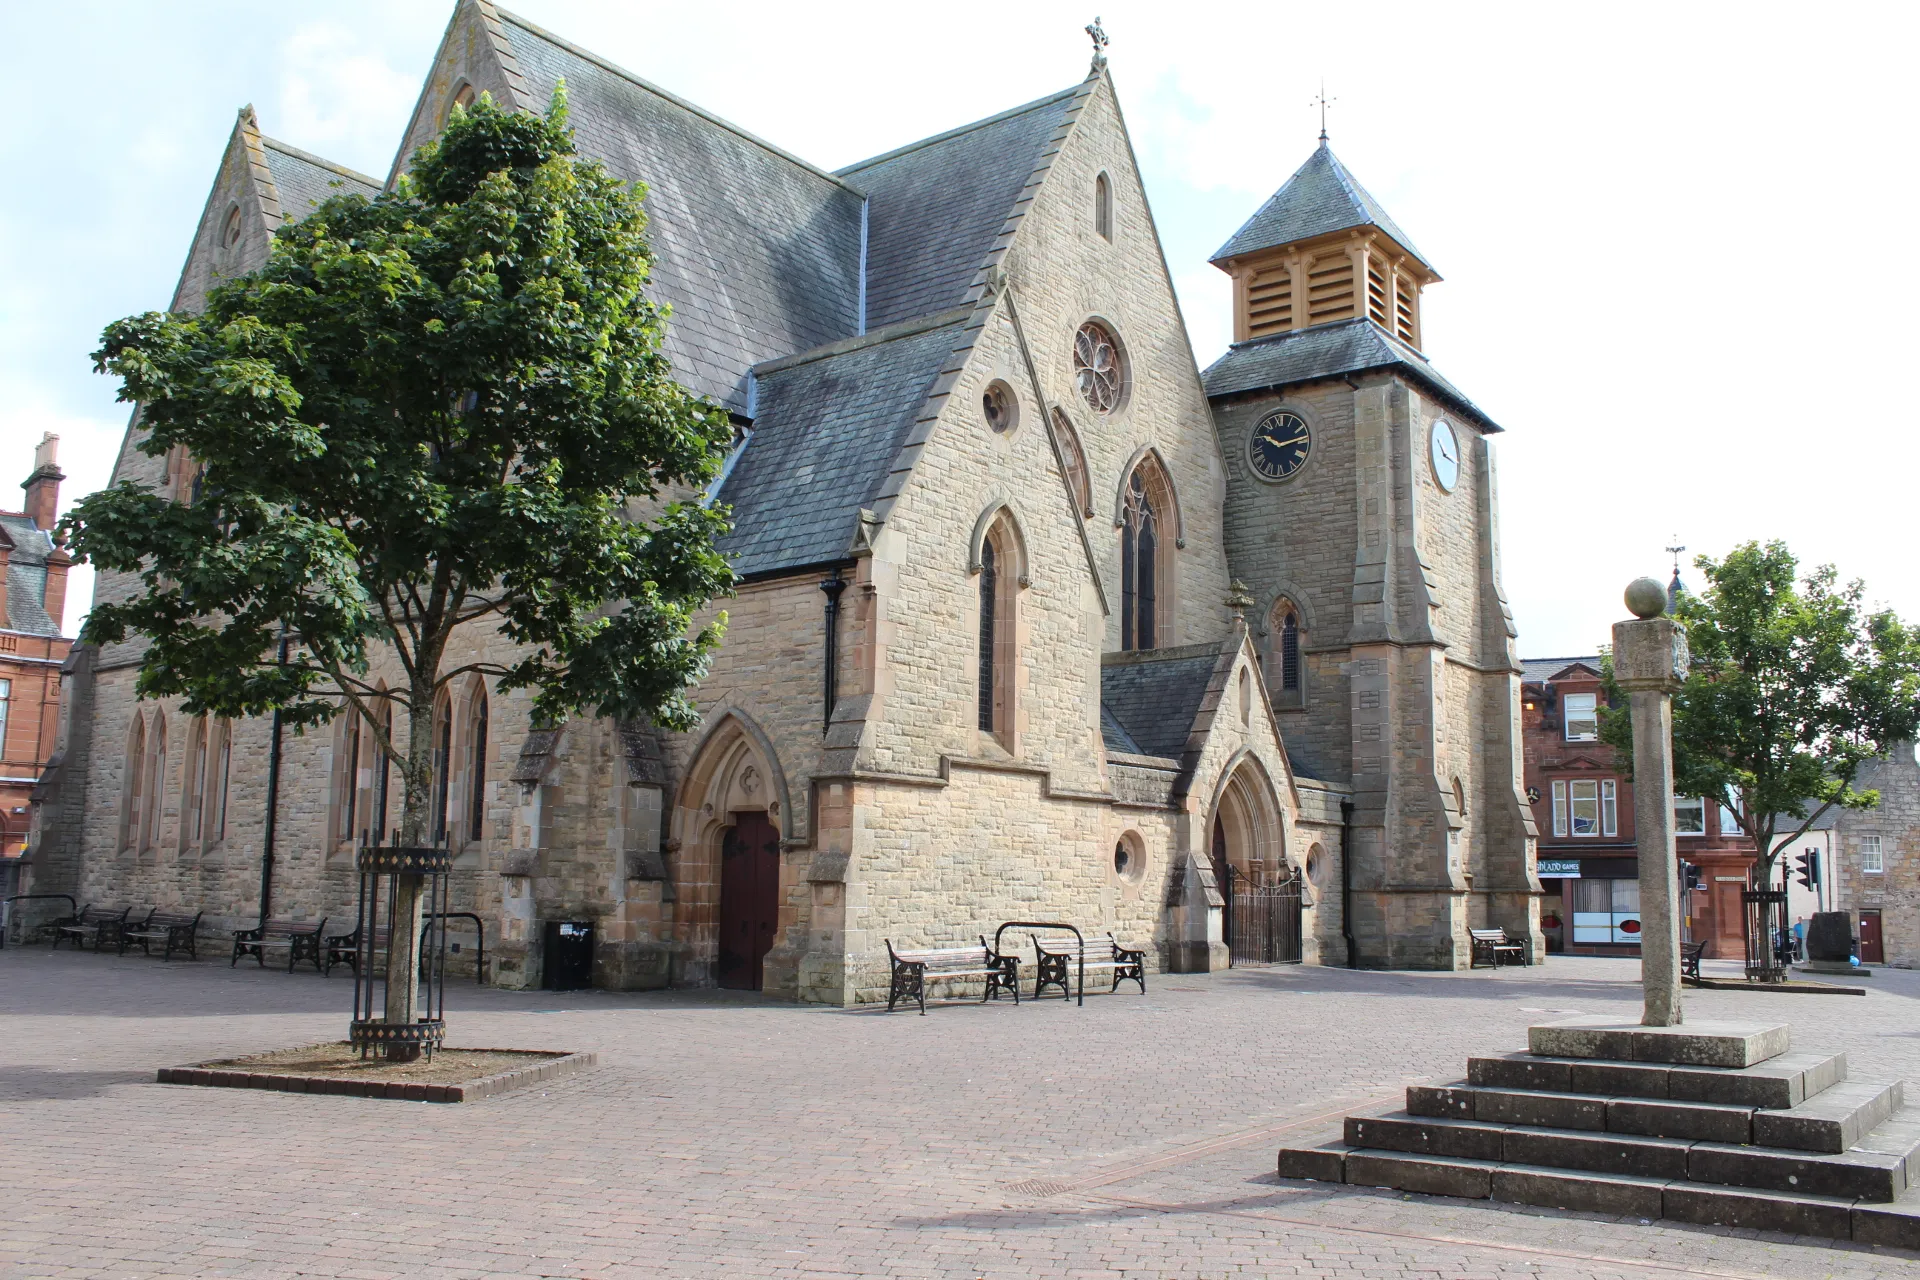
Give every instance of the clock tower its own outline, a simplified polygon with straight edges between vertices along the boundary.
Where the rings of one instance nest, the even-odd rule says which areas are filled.
[[[1420,310],[1421,292],[1441,278],[1402,231],[1332,153],[1326,140],[1212,259],[1233,278],[1234,344],[1204,375],[1228,476],[1225,537],[1232,571],[1252,592],[1269,693],[1296,773],[1346,788],[1347,932],[1362,967],[1461,968],[1469,965],[1471,929],[1500,927],[1544,955],[1533,861],[1535,832],[1523,792],[1515,628],[1500,583],[1492,436],[1501,430],[1426,360]]]

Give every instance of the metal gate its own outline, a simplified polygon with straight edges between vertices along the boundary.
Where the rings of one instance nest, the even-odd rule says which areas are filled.
[[[1298,877],[1276,884],[1258,885],[1249,882],[1241,872],[1228,865],[1224,929],[1232,967],[1302,962],[1303,885]]]

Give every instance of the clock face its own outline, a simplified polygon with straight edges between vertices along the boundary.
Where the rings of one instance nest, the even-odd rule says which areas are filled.
[[[1256,473],[1269,481],[1289,478],[1302,467],[1308,458],[1311,444],[1309,428],[1304,419],[1295,413],[1283,411],[1268,415],[1255,426],[1249,441],[1249,461]]]
[[[1432,425],[1430,433],[1430,456],[1434,478],[1443,490],[1451,492],[1458,481],[1460,465],[1460,445],[1454,429],[1445,419],[1436,419]]]

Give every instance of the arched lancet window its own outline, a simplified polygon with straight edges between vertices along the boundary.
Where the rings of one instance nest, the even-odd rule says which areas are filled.
[[[1096,177],[1094,189],[1094,222],[1097,233],[1103,238],[1109,241],[1113,240],[1113,216],[1111,183],[1107,174],[1103,172]]]
[[[121,838],[122,850],[133,848],[137,843],[144,821],[144,791],[146,775],[145,718],[136,713],[130,726],[124,768],[124,785],[125,797]]]
[[[979,576],[979,619],[977,665],[977,722],[980,729],[990,732],[996,730],[996,665],[995,661],[996,617],[998,598],[998,555],[990,535],[981,550],[981,570]]]
[[[206,788],[208,776],[208,717],[200,716],[191,721],[183,765],[181,819],[179,845],[182,851],[200,849],[204,836]]]
[[[1149,650],[1157,647],[1161,639],[1161,583],[1166,503],[1152,482],[1145,462],[1131,476],[1126,490],[1122,520],[1122,623],[1121,646],[1123,650]]]
[[[1269,682],[1275,705],[1279,707],[1299,707],[1304,705],[1305,675],[1303,654],[1304,632],[1299,611],[1292,601],[1283,597],[1275,603],[1269,624],[1271,658]]]
[[[232,721],[222,719],[214,722],[210,733],[208,750],[209,772],[203,836],[204,846],[212,846],[225,840],[232,745]]]
[[[1250,726],[1252,701],[1251,694],[1252,690],[1250,672],[1242,668],[1238,682],[1238,703],[1240,723],[1244,726]]]
[[[978,624],[976,638],[976,725],[982,731],[993,734],[1003,748],[1015,751],[1015,695],[1017,671],[1016,620],[1018,591],[1024,580],[1023,548],[1012,515],[1003,509],[983,533],[976,566],[978,577]]]
[[[341,714],[338,731],[334,837],[336,841],[351,841],[356,836],[362,816],[360,777],[365,726],[357,710],[350,703]]]
[[[455,108],[466,110],[471,108],[476,99],[477,95],[475,88],[471,83],[462,83],[452,96],[448,105],[447,116],[449,120]]]
[[[243,220],[240,208],[236,205],[230,208],[223,227],[220,243],[221,250],[232,250],[240,241],[243,231]]]
[[[1065,471],[1065,479],[1072,495],[1076,511],[1086,518],[1093,514],[1089,477],[1084,451],[1071,421],[1061,409],[1057,407],[1053,410],[1053,421]]]
[[[390,761],[387,751],[379,745],[378,739],[374,739],[371,754],[372,766],[367,821],[370,843],[376,845],[383,843],[388,831],[388,808]],[[388,742],[392,742],[393,714],[392,706],[383,701],[378,712],[382,732]]]
[[[447,842],[450,824],[450,812],[453,708],[451,698],[443,695],[436,708],[433,724],[433,739],[431,751],[432,789],[430,804],[430,843],[438,847]]]
[[[143,805],[139,846],[143,851],[155,848],[159,840],[163,807],[164,777],[167,749],[165,720],[161,713],[155,712],[146,735],[146,758],[143,771],[145,775],[142,785]]]
[[[486,760],[488,741],[488,701],[484,683],[477,683],[468,707],[467,728],[467,774],[467,840],[480,841],[484,835]]]

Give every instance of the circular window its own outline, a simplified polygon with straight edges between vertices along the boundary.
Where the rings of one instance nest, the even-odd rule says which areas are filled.
[[[997,433],[1004,434],[1012,430],[1018,421],[1018,401],[1011,389],[1004,381],[996,380],[987,387],[982,398],[983,414],[990,428]]]
[[[1113,866],[1116,877],[1128,886],[1137,886],[1144,877],[1147,862],[1144,843],[1137,832],[1129,831],[1124,833],[1116,843],[1113,853]]]
[[[1304,865],[1304,873],[1307,880],[1317,884],[1320,879],[1324,864],[1324,857],[1321,845],[1315,844],[1310,849]]]
[[[1088,322],[1081,327],[1076,336],[1073,358],[1076,384],[1083,398],[1097,413],[1110,413],[1120,405],[1126,389],[1125,369],[1119,345],[1111,332],[1099,322]]]

